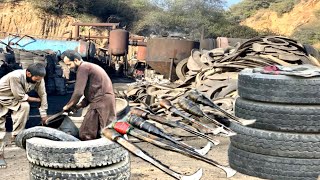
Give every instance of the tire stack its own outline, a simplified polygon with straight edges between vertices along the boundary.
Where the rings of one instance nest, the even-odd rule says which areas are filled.
[[[56,141],[40,138],[27,139],[26,150],[28,159],[30,163],[30,180],[64,179],[91,179],[126,180],[130,178],[130,160],[128,151],[123,148],[118,144],[103,138],[95,140],[85,141]]]
[[[16,144],[20,147],[26,149],[27,158],[30,165],[30,180],[64,179],[70,179],[74,180],[79,179],[97,179],[102,180],[106,179],[111,180],[126,180],[130,178],[130,165],[129,152],[121,146],[105,138],[95,139],[97,140],[81,141],[74,137],[58,130],[46,127],[33,127],[25,130],[18,134]]]
[[[238,88],[239,96],[235,104],[235,115],[245,119],[256,119],[256,123],[246,127],[235,123],[231,123],[230,128],[237,132],[236,136],[231,137],[231,142],[228,153],[230,166],[241,173],[261,178],[272,179],[298,180],[317,179],[320,172],[320,77],[304,78],[295,76],[273,75],[253,73],[252,70],[246,69],[239,74]]]

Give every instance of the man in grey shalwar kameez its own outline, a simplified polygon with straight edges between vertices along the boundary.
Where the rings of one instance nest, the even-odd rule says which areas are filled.
[[[43,79],[46,74],[45,66],[40,63],[36,63],[31,65],[25,70],[16,70],[11,72],[4,76],[0,80],[0,133],[5,133],[5,115],[11,110],[11,115],[13,123],[12,140],[14,140],[15,136],[22,130],[24,129],[29,116],[30,107],[29,102],[37,102],[41,103],[39,110],[42,122],[46,121],[47,117],[47,111],[48,105],[44,79]],[[37,91],[39,98],[34,97],[30,97],[27,93],[33,90]]]

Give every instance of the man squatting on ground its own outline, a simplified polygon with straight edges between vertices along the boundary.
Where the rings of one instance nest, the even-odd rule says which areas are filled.
[[[0,80],[0,132],[5,132],[5,121],[6,123],[5,115],[11,110],[11,115],[13,123],[12,138],[13,142],[18,133],[24,129],[29,116],[30,107],[29,102],[40,102],[41,104],[39,110],[42,122],[45,122],[47,119],[47,112],[48,106],[47,99],[47,95],[45,87],[44,77],[46,74],[46,70],[44,65],[40,63],[31,64],[26,70],[16,70],[11,72],[4,76]],[[39,97],[30,97],[27,93],[33,90],[36,91]]]
[[[62,53],[61,57],[63,61],[67,66],[70,70],[76,72],[76,81],[74,91],[71,98],[67,104],[63,108],[64,111],[75,111],[83,107],[90,105],[79,130],[79,136],[81,140],[88,140],[95,139],[100,137],[100,130],[104,128],[114,120],[116,119],[115,100],[112,83],[109,77],[103,68],[95,64],[83,61],[79,53],[72,50],[68,50]],[[79,101],[84,94],[84,99],[79,103]]]

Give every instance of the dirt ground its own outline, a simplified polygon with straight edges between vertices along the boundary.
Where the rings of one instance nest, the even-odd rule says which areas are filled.
[[[151,155],[162,162],[167,165],[172,169],[180,173],[189,175],[193,173],[199,168],[203,168],[203,175],[201,180],[227,180],[225,173],[221,170],[211,165],[174,152],[164,150],[144,142],[134,143],[146,151]],[[7,163],[7,169],[0,169],[0,180],[29,180],[29,165],[26,156],[25,150],[19,148],[14,146],[5,148],[5,159]],[[131,180],[170,180],[175,179],[161,171],[147,162],[131,154]],[[227,150],[229,143],[229,139],[225,137],[216,137],[221,143],[211,149],[207,156],[212,159],[224,165],[228,164]],[[189,137],[187,138],[183,138],[185,142],[199,148],[205,145],[206,141],[202,139],[197,139],[193,137]],[[257,180],[260,179],[238,173],[229,180]]]

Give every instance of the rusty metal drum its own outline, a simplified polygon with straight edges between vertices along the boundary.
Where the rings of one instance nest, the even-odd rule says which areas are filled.
[[[191,50],[195,48],[198,49],[199,47],[199,42],[178,38],[152,38],[147,41],[147,57],[146,61],[148,65],[149,65],[157,72],[165,76],[165,78],[169,78],[172,80],[177,80],[178,78],[175,72],[175,67],[177,63],[191,55]],[[175,61],[173,67],[171,67],[171,60]]]
[[[109,51],[111,55],[118,56],[123,56],[128,52],[129,36],[129,32],[125,30],[121,29],[115,29],[110,32],[109,39]]]

